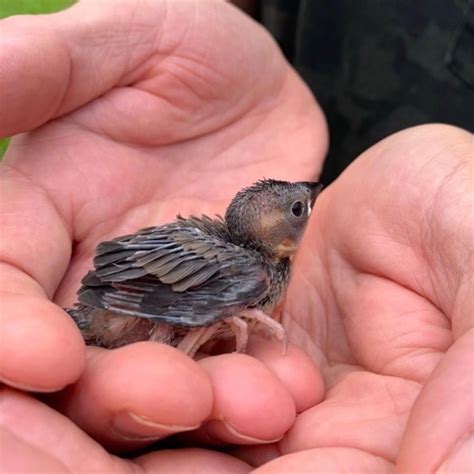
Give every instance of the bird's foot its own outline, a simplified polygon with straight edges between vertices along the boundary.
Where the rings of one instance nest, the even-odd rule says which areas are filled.
[[[221,324],[216,324],[209,327],[204,327],[193,329],[186,333],[182,340],[178,343],[177,349],[183,352],[193,358],[194,356],[201,346],[208,342],[219,328]]]
[[[248,325],[245,320],[238,316],[235,316],[225,320],[232,330],[235,336],[236,340],[236,352],[240,353],[245,352],[248,341]]]
[[[248,343],[249,329],[247,320],[255,321],[266,327],[275,338],[282,342],[283,348],[282,355],[286,354],[288,342],[286,332],[283,326],[277,321],[260,310],[254,309],[243,310],[238,316],[229,317],[224,320],[230,327],[236,339],[236,352],[245,352]],[[193,329],[188,331],[178,345],[177,348],[191,357],[194,357],[199,348],[205,344],[219,332],[218,336],[223,335],[221,331],[222,325],[218,323],[212,326]]]
[[[288,343],[286,331],[282,325],[277,321],[260,310],[256,309],[248,309],[243,311],[239,314],[239,318],[245,318],[259,322],[262,325],[267,327],[272,335],[277,339],[282,342],[283,348],[282,355],[286,355]]]

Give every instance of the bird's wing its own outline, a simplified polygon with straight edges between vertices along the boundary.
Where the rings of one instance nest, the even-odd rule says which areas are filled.
[[[83,286],[79,292],[78,302],[96,307],[108,309],[120,314],[148,318],[154,321],[183,326],[205,326],[255,304],[265,297],[269,289],[271,280],[270,269],[265,266],[257,253],[230,243],[222,238],[223,226],[209,227],[209,221],[203,220],[200,228],[179,222],[158,227],[144,229],[137,233],[99,244],[94,261],[95,270],[86,275],[82,282]]]

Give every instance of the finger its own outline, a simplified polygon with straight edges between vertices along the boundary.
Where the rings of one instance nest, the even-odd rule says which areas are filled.
[[[59,390],[77,379],[83,370],[85,361],[85,351],[84,344],[77,329],[64,311],[43,297],[33,297],[8,293],[3,295],[2,308],[0,314],[0,327],[2,343],[0,345],[0,380],[9,385],[25,390],[47,392]]]
[[[0,462],[11,460],[14,470],[0,470],[4,472],[36,472],[40,470],[44,472],[121,472],[120,468],[126,467],[91,439],[67,418],[39,401],[21,392],[5,388],[0,391],[0,429],[7,433],[9,448],[18,450],[18,458],[13,457],[14,452],[6,451],[7,446],[1,443],[1,451]],[[26,469],[28,461],[34,469]],[[63,466],[67,466],[67,470],[63,470]],[[19,469],[25,466],[25,470]]]
[[[40,287],[44,292],[44,296],[51,298],[68,265],[71,254],[71,231],[67,217],[59,213],[57,209],[45,191],[37,186],[29,179],[1,163],[0,168],[0,224],[2,231],[0,241],[0,261],[5,263],[23,272],[25,280],[19,281],[20,275],[16,272],[10,277],[15,279],[15,284],[8,285],[9,278],[4,277],[4,272],[0,272],[3,282],[6,286],[0,288],[14,293],[18,283],[24,286],[28,293],[38,296]],[[30,276],[38,285],[27,282],[25,276]],[[9,271],[8,267],[4,267],[5,272]],[[17,293],[22,293],[21,286]]]
[[[322,448],[318,449],[311,449],[280,457],[270,462],[251,472],[256,474],[271,473],[310,473],[319,472],[323,473],[350,472],[355,472],[381,474],[385,473],[389,474],[393,473],[394,468],[393,464],[373,454],[355,449],[349,448]]]
[[[0,379],[8,384],[31,390],[46,391],[57,390],[74,381],[80,374],[85,364],[85,347],[79,332],[66,313],[49,301],[64,272],[69,260],[71,246],[68,231],[61,216],[57,212],[47,196],[28,181],[3,167],[0,172],[1,185],[0,208],[0,227],[2,231],[0,241],[0,297],[2,304],[0,315],[1,354]]]
[[[242,461],[226,454],[215,451],[210,451],[202,449],[181,449],[177,450],[164,450],[148,454],[133,460],[147,472],[158,474],[180,473],[195,474],[203,473],[210,474],[228,474],[249,473],[250,466]]]
[[[96,439],[113,449],[128,449],[145,445],[174,433],[196,429],[211,413],[213,400],[212,387],[208,375],[193,360],[171,347],[155,343],[145,342],[130,345],[111,351],[91,347],[86,369],[78,382],[59,396],[56,406]]]
[[[470,258],[472,235],[470,172],[472,160],[472,134],[454,127],[439,125],[426,125],[406,130],[389,137],[365,152],[321,197],[319,212],[319,237],[325,240],[330,251],[323,258],[337,303],[337,311],[342,316],[351,351],[358,362],[372,371],[424,382],[452,342],[452,333],[461,334],[473,313],[459,301],[470,299],[470,283],[466,276],[466,263]],[[348,189],[354,194],[350,205],[346,202]]]
[[[141,137],[174,135],[175,121],[185,122],[189,130],[180,129],[181,139],[205,133],[219,124],[231,122],[264,94],[279,93],[288,72],[280,54],[269,36],[246,17],[223,2],[199,2],[149,2],[123,1],[119,3],[103,1],[81,1],[66,11],[51,15],[7,18],[0,23],[0,91],[5,91],[0,97],[3,105],[0,111],[0,136],[31,129],[86,104],[112,90],[111,95],[97,103],[106,113],[101,124],[116,137],[128,142]],[[126,122],[133,117],[136,122],[135,132],[127,128],[117,129],[116,117],[119,110]],[[134,85],[130,92],[141,106],[130,108],[130,102],[119,89]],[[269,68],[266,81],[255,81],[255,68]],[[190,115],[198,116],[200,120],[189,120]],[[163,115],[174,125],[168,127]],[[135,136],[122,136],[128,131]],[[271,74],[272,69],[278,70],[279,74]],[[217,108],[221,117],[216,121]],[[30,86],[18,88],[19,83]],[[248,41],[247,49],[241,42]],[[171,141],[180,137],[167,137]]]
[[[207,373],[212,381],[214,396],[214,404],[206,424],[200,429],[186,438],[210,443],[251,444],[269,443],[281,438],[293,423],[296,415],[295,404],[290,392],[271,371],[255,358],[239,354],[226,354],[200,360],[199,364]]]
[[[4,473],[23,472],[37,472],[39,467],[44,472],[67,472],[67,467],[63,464],[47,453],[17,437],[7,429],[2,427],[0,430],[0,444],[1,448],[0,467],[0,471]]]
[[[37,400],[12,390],[4,389],[0,391],[0,444],[1,448],[0,465],[0,472],[119,472],[129,473],[134,466],[127,460],[122,460],[111,455],[91,439],[67,418]],[[164,473],[174,472],[199,473],[203,472],[232,473],[248,472],[249,466],[243,462],[225,454],[203,450],[187,449],[188,450],[163,451],[142,456],[133,461],[142,467],[143,472]]]
[[[474,347],[474,333],[473,329],[454,344],[435,370],[414,404],[401,445],[397,462],[400,472],[468,472],[472,470],[474,442],[473,434],[474,424],[474,415],[472,404],[474,361],[472,355],[472,347]]]
[[[324,382],[321,373],[307,354],[296,346],[290,344],[286,353],[282,356],[281,344],[261,337],[251,337],[247,349],[247,354],[256,358],[262,362],[271,372],[275,374],[292,396],[298,414],[317,404],[324,398]]]
[[[130,44],[130,17],[141,10],[129,2],[123,2],[119,8],[103,2],[79,2],[70,9],[56,14],[48,15],[11,17],[0,22],[0,74],[0,86],[2,106],[0,114],[0,135],[8,135],[35,128],[52,118],[68,112],[101,95],[116,85],[127,71],[127,60],[132,68],[148,53],[151,42],[150,31],[141,35],[142,44],[139,49]],[[164,3],[155,2],[153,19],[158,30],[165,15],[163,11]],[[14,86],[19,83],[27,84],[28,88]]]

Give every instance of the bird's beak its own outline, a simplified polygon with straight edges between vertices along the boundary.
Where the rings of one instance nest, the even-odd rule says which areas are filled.
[[[323,187],[322,183],[316,182],[305,182],[304,184],[310,191],[311,208],[312,207],[313,207],[317,197],[321,191]]]

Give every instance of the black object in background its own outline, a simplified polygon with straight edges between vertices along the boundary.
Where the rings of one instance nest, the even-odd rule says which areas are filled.
[[[336,178],[345,167],[363,151],[388,135],[411,126],[433,122],[444,122],[474,131],[474,1],[468,0],[260,0],[257,6],[259,19],[276,38],[287,57],[311,88],[323,108],[329,123],[331,144],[321,181],[327,184]]]

